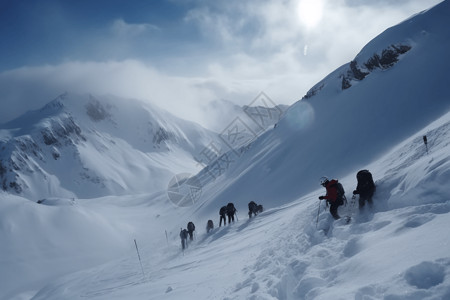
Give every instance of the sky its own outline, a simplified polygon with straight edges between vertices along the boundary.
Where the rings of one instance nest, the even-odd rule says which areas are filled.
[[[150,1],[138,0],[126,1],[114,0],[80,1],[36,0],[5,0],[0,3],[0,83],[2,109],[0,123],[6,122],[28,110],[38,108],[64,92],[107,94],[148,100],[182,117],[206,125],[202,117],[216,100],[227,100],[240,105],[250,104],[260,92],[265,92],[276,104],[291,104],[298,100],[317,82],[338,67],[352,60],[365,44],[386,29],[421,11],[437,4],[441,0],[382,0],[378,1],[354,0],[298,0],[230,1],[182,0]]]

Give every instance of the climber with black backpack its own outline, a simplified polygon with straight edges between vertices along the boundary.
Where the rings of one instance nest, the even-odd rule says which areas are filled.
[[[230,202],[231,203],[228,203],[226,207],[228,219],[228,222],[230,225],[232,220],[234,223],[234,217],[236,213],[237,210],[236,209],[234,206],[234,204]]]
[[[326,177],[322,177],[320,181],[321,185],[326,188],[326,192],[327,192],[325,196],[320,196],[318,200],[323,200],[323,199],[327,200],[327,205],[330,204],[330,212],[333,218],[336,220],[340,218],[338,214],[338,207],[344,204],[345,200],[346,200],[345,196],[345,192],[341,183],[338,182],[338,180],[332,179],[331,181]]]
[[[359,195],[359,208],[361,209],[365,206],[365,202],[367,201],[371,207],[372,203],[373,205],[372,198],[376,188],[372,175],[368,170],[361,170],[356,174],[357,180],[357,186],[355,190],[353,192],[354,195]]]
[[[187,243],[188,231],[185,229],[181,229],[180,231],[180,235],[182,247],[182,251],[183,250],[187,247]]]
[[[227,208],[226,206],[222,206],[220,209],[219,213],[220,217],[219,226],[220,228],[222,224],[222,220],[224,223],[225,226],[226,224],[226,218],[227,212]]]
[[[193,233],[195,230],[195,226],[193,222],[189,222],[187,225],[187,229],[189,236],[189,237],[192,242],[193,238]]]
[[[255,217],[258,213],[259,213],[263,211],[263,206],[261,205],[257,205],[254,201],[250,201],[248,205],[249,210],[248,214],[250,219],[251,218],[253,213]]]

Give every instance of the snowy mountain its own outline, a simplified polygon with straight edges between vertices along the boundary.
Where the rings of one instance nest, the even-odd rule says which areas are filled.
[[[180,119],[152,105],[136,100],[121,99],[113,97],[100,97],[63,94],[39,110],[29,112],[15,120],[1,126],[0,145],[2,152],[0,159],[0,177],[3,190],[34,199],[49,197],[89,198],[114,194],[114,195],[165,190],[171,177],[180,172],[197,172],[200,168],[194,156],[208,144],[218,139],[218,135],[197,125]]]
[[[447,112],[450,107],[449,94],[449,78],[450,62],[446,56],[450,46],[448,21],[449,5],[446,1],[437,6],[387,30],[366,45],[353,61],[337,69],[312,88],[303,99],[290,107],[276,128],[268,131],[252,144],[251,148],[243,155],[235,157],[220,181],[216,180],[210,187],[213,198],[223,202],[229,199],[241,203],[247,203],[250,199],[259,202],[269,202],[277,198],[276,205],[287,203],[317,188],[317,181],[321,176],[340,177],[363,167],[424,126]],[[375,68],[370,64],[386,56],[391,57],[390,62]],[[364,74],[364,78],[357,76],[358,71]],[[208,206],[208,199],[204,199],[204,206]],[[397,53],[392,49],[401,49]]]
[[[108,185],[110,196],[87,199],[50,198],[37,205],[25,195],[17,196],[12,190],[0,192],[0,299],[226,299],[450,299],[450,266],[448,225],[450,221],[450,193],[446,187],[450,179],[450,82],[448,78],[450,42],[450,0],[444,2],[385,31],[363,48],[354,60],[334,71],[311,89],[306,96],[288,109],[277,123],[258,134],[252,134],[246,123],[238,117],[218,135],[224,151],[215,155],[197,176],[202,190],[197,202],[190,206],[177,207],[168,201],[166,193],[146,193],[127,178],[140,179],[121,164],[125,182],[130,185],[126,196]],[[36,112],[3,128],[1,135],[7,149],[20,149],[19,137],[32,139],[41,148],[56,145],[53,140],[85,154],[79,156],[89,170],[108,173],[100,162],[112,155],[97,155],[100,144],[112,147],[107,138],[115,136],[114,153],[124,153],[130,145],[148,155],[173,155],[175,161],[183,163],[190,154],[197,158],[205,150],[204,143],[186,133],[185,142],[187,146],[178,151],[173,140],[162,142],[160,148],[135,134],[133,121],[145,119],[126,112],[135,105],[121,107],[120,112],[92,103],[91,117],[85,110],[90,98],[86,97],[82,105],[75,105],[80,112],[72,115],[47,113],[48,118],[34,117]],[[339,207],[340,215],[353,214],[351,224],[332,219],[328,210],[317,198],[326,192],[318,183],[321,176],[336,178],[344,185],[349,201],[356,186],[356,172],[362,168],[372,171],[377,186],[373,207]],[[231,201],[236,204],[239,220],[217,229],[219,207]],[[196,223],[196,238],[183,253],[180,248],[179,232],[189,221]],[[248,220],[247,203],[251,200],[263,204],[266,211]],[[36,159],[31,142],[26,144],[28,159],[23,155],[13,157],[16,164],[21,156],[33,172]],[[58,175],[62,187],[78,196],[83,194],[80,187],[64,185],[62,170]],[[47,150],[44,159],[57,161],[68,153],[58,145],[56,159]],[[184,143],[180,132],[170,127],[164,127],[177,142]],[[206,234],[204,227],[209,218],[217,225],[211,234]],[[60,139],[58,126],[49,126],[49,124],[64,124],[66,139]],[[124,161],[137,163],[133,151]],[[428,136],[428,145],[423,144],[423,135]],[[75,116],[84,116],[83,122],[76,120]],[[36,187],[28,184],[31,195]],[[112,187],[118,181],[109,178]],[[139,111],[148,117],[148,110]]]

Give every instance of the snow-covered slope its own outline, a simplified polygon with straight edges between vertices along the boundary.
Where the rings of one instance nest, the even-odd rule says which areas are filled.
[[[450,295],[450,266],[448,226],[450,219],[450,193],[446,187],[450,179],[450,103],[449,60],[446,56],[450,49],[450,0],[387,30],[366,46],[354,61],[336,70],[312,89],[308,96],[291,107],[275,128],[271,128],[247,147],[228,152],[230,157],[222,156],[213,165],[199,173],[204,183],[201,200],[190,207],[174,207],[167,199],[167,194],[137,194],[144,191],[131,184],[127,196],[111,196],[94,199],[49,198],[40,204],[5,192],[0,192],[0,299],[7,299],[292,299],[448,299]],[[363,167],[372,171],[377,185],[374,208],[356,212],[349,226],[334,220],[316,198],[324,193],[317,180],[323,175],[338,178],[344,185],[349,199],[356,184],[355,173]],[[217,224],[219,207],[231,201],[237,205],[239,219],[236,223],[216,229],[208,236],[203,228],[209,218]],[[181,253],[178,232],[190,220],[197,225],[197,237],[185,253]],[[106,143],[114,126],[105,131],[88,131],[75,121],[81,131],[99,135],[88,147],[97,149]],[[250,220],[246,216],[247,204],[251,199],[263,204],[267,211]],[[127,129],[116,144],[117,151],[123,151],[137,137]],[[86,150],[85,158],[100,172],[104,171],[98,161],[105,158]],[[75,126],[71,128],[69,143],[87,144]],[[13,126],[1,132],[2,140],[23,136],[11,129],[23,126]],[[237,140],[237,135],[222,135],[222,140],[230,142]],[[429,143],[428,155],[422,140],[426,133]],[[94,120],[104,110],[94,109]],[[135,177],[131,171],[124,168],[125,174]],[[106,118],[99,123],[106,125],[110,121]],[[175,160],[185,154],[174,153]],[[115,120],[119,129],[124,122]],[[164,155],[164,151],[156,150],[157,155]],[[197,140],[187,136],[187,142]],[[347,208],[340,208],[342,216]]]
[[[137,100],[121,99],[109,96],[97,97],[90,95],[73,95],[63,94],[39,110],[30,112],[0,127],[0,146],[2,150],[0,161],[0,177],[3,189],[36,200],[46,197],[93,197],[144,192],[153,192],[164,190],[173,175],[180,172],[197,172],[200,168],[194,157],[198,153],[208,144],[219,139],[217,135],[195,124],[177,118],[172,115],[149,104]]]
[[[74,299],[258,299],[448,299],[450,295],[450,257],[448,251],[450,240],[447,230],[450,219],[450,193],[446,186],[450,179],[450,112],[401,143],[375,162],[367,166],[375,175],[377,190],[373,207],[359,211],[355,208],[353,221],[347,225],[340,221],[333,221],[322,202],[319,215],[317,196],[324,192],[319,189],[289,204],[270,209],[251,219],[247,218],[244,207],[240,207],[238,222],[214,230],[208,235],[203,228],[209,216],[196,215],[197,233],[196,238],[185,252],[181,253],[177,228],[163,220],[152,222],[155,229],[151,239],[144,235],[137,238],[140,262],[132,236],[128,236],[128,247],[124,246],[121,257],[101,266],[83,270],[51,281],[34,296],[32,300]],[[79,203],[79,209],[95,212],[106,209],[112,220],[120,209],[122,215],[136,214],[134,226],[150,233],[145,215],[153,216],[155,207],[142,206],[139,200],[124,206],[125,201],[114,202],[109,199],[94,205],[93,201]],[[356,185],[356,177],[352,174],[341,180],[349,191]],[[164,235],[164,225],[174,227],[167,241]],[[429,140],[428,155],[421,137],[426,134]],[[340,207],[340,213],[345,214],[349,207]],[[34,295],[34,290],[21,295]],[[125,238],[123,230],[118,236]],[[65,207],[57,207],[61,212]],[[10,201],[16,205],[19,201]]]
[[[204,188],[209,198],[204,198],[204,209],[209,210],[209,205],[218,206],[213,199],[223,202],[230,200],[243,205],[251,200],[268,203],[271,207],[286,203],[315,189],[321,176],[342,177],[356,168],[363,167],[390,149],[391,147],[448,111],[450,107],[450,61],[447,56],[450,51],[450,1],[444,2],[387,30],[372,41],[358,54],[353,62],[345,65],[333,72],[311,90],[306,97],[290,107],[276,128],[268,131],[252,145],[248,151],[238,157],[234,155],[231,163],[221,175],[221,180],[215,180]],[[358,71],[367,73],[363,78],[355,75]],[[409,50],[395,53],[394,48]],[[384,63],[375,67],[381,59]]]

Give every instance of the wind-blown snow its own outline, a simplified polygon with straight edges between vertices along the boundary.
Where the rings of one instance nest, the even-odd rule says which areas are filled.
[[[79,297],[91,299],[347,299],[447,299],[450,294],[450,258],[448,254],[450,239],[446,228],[450,221],[450,192],[443,185],[450,180],[450,145],[449,141],[450,117],[448,113],[396,147],[369,167],[375,176],[377,187],[373,208],[355,212],[353,221],[348,226],[340,221],[333,222],[322,202],[317,225],[316,220],[319,202],[316,197],[324,192],[319,189],[289,204],[268,210],[249,220],[244,208],[240,207],[238,222],[214,230],[208,235],[203,228],[205,222],[197,222],[196,238],[185,252],[181,254],[177,228],[172,226],[166,244],[163,226],[152,232],[142,218],[155,219],[153,225],[158,223],[154,207],[143,205],[145,197],[124,205],[130,199],[102,200],[96,203],[82,201],[76,205],[82,210],[102,211],[117,222],[119,211],[123,219],[133,213],[140,219],[134,225],[142,234],[137,239],[143,268],[141,268],[133,242],[132,230],[116,234],[129,240],[124,242],[121,257],[101,266],[74,273],[51,282],[32,299],[74,299]],[[354,175],[341,179],[349,191],[356,184]],[[423,134],[428,135],[430,151],[428,155],[421,139]],[[340,207],[340,212],[343,216],[349,207]],[[59,205],[56,209],[68,207]],[[346,192],[349,199],[352,193]]]
[[[41,204],[4,192],[0,192],[0,299],[209,299],[450,299],[450,239],[447,228],[450,223],[450,192],[447,187],[450,180],[450,97],[448,69],[450,0],[445,2],[388,30],[366,46],[355,59],[359,67],[369,57],[394,43],[408,43],[411,47],[391,68],[374,70],[362,80],[353,80],[350,88],[341,91],[342,76],[348,69],[348,65],[339,68],[317,85],[315,95],[292,106],[277,126],[260,137],[219,176],[204,186],[201,201],[190,207],[176,207],[168,201],[165,192],[144,193],[130,189],[130,195],[114,195],[91,199],[48,197]],[[321,175],[337,178],[343,183],[349,202],[356,184],[356,172],[363,167],[372,171],[377,187],[373,207],[354,208],[351,224],[333,220],[319,196],[325,192],[317,182]],[[217,228],[219,207],[231,201],[237,206],[239,220],[206,234],[206,221],[212,218]],[[196,223],[196,237],[185,252],[181,252],[179,231],[189,221]],[[251,200],[263,204],[266,210],[255,218],[247,219],[247,203]],[[126,164],[140,166],[131,154],[119,164],[127,172]],[[339,208],[341,216],[350,213],[348,206]],[[101,159],[85,155],[92,165]],[[12,131],[2,131],[0,136],[6,140]],[[428,136],[428,153],[422,139],[423,135]],[[102,170],[101,163],[94,169]]]

